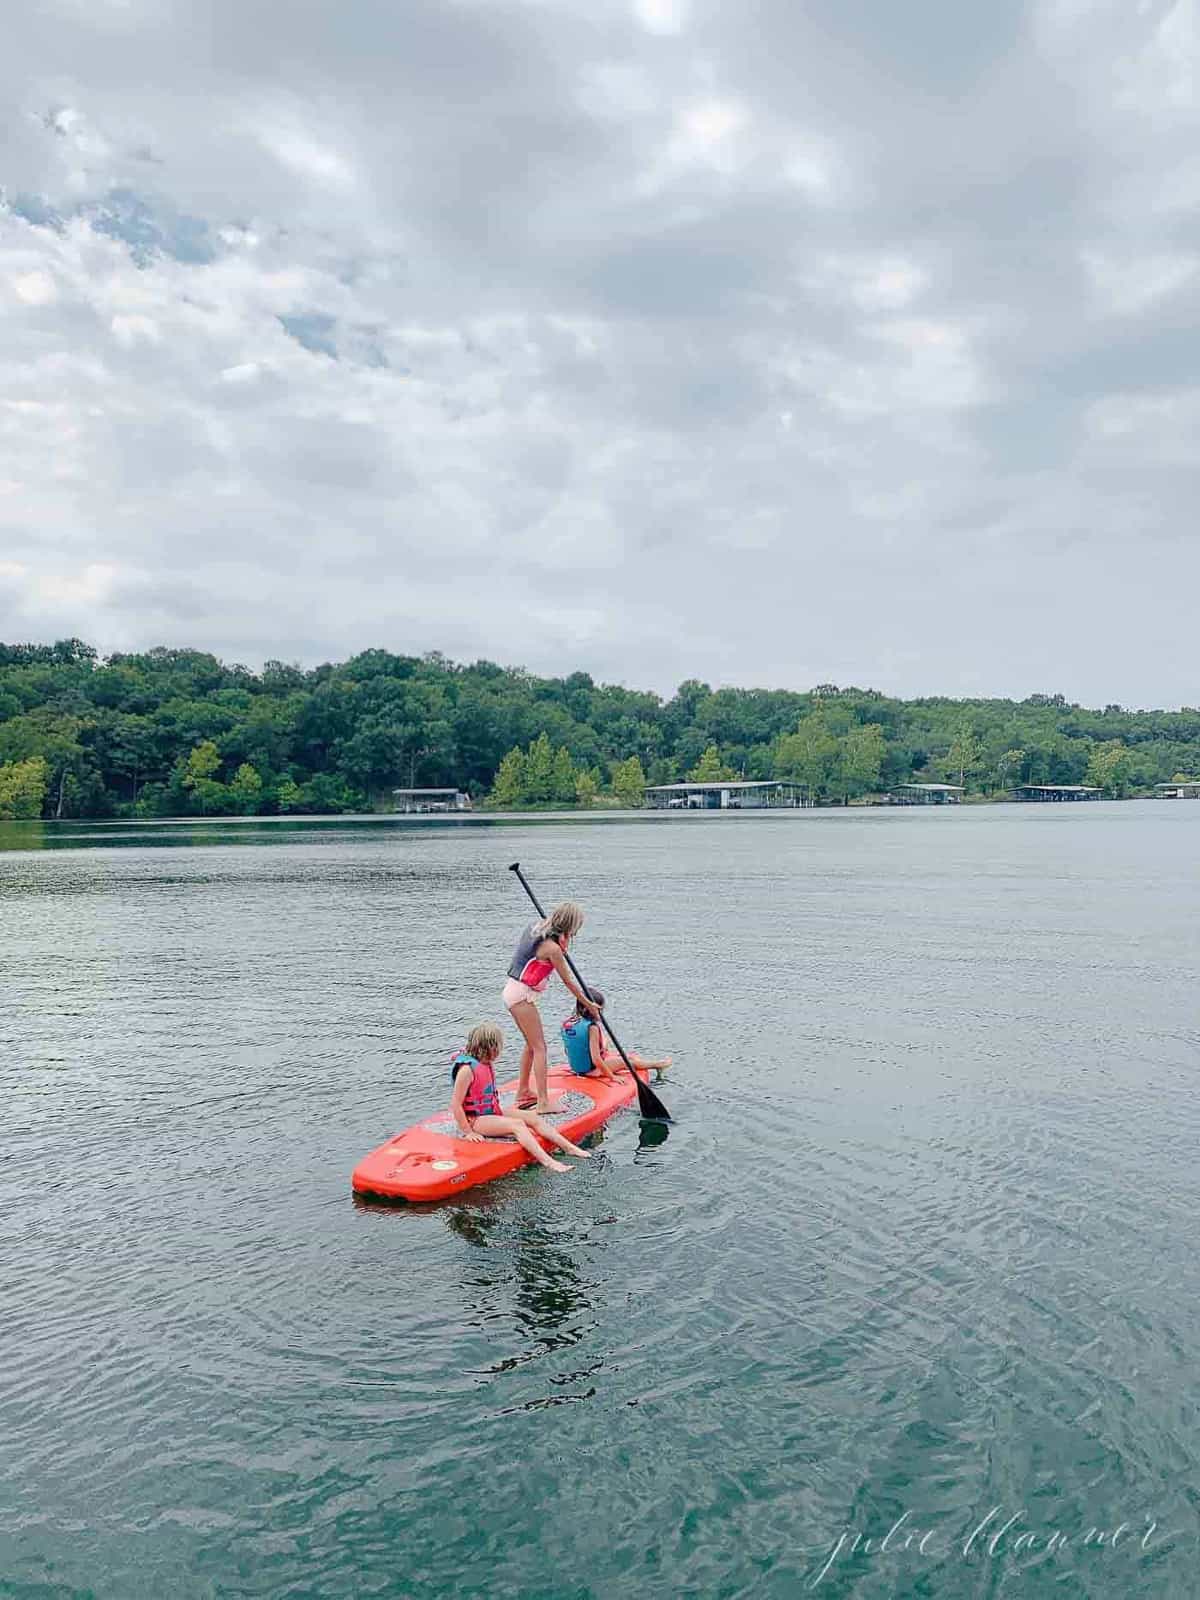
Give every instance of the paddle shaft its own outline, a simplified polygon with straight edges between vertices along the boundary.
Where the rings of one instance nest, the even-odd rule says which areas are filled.
[[[672,1120],[666,1108],[645,1082],[641,1079],[602,1010],[596,1019],[608,1034],[629,1071],[637,1091],[640,1111],[648,1118],[655,1119]],[[544,920],[546,913],[521,870],[519,862],[513,862],[509,868],[517,877],[539,916]],[[572,974],[583,991],[590,997],[590,991],[582,975],[568,951],[564,949],[562,954]]]

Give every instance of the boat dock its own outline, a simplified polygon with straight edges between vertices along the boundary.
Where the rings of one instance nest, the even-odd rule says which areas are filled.
[[[1086,785],[1058,785],[1024,784],[1017,787],[1017,798],[1023,801],[1066,802],[1097,800],[1102,797],[1102,791],[1097,787]]]
[[[471,809],[470,796],[455,788],[396,788],[392,790],[395,813],[406,813],[459,812]]]
[[[896,806],[960,804],[965,786],[943,783],[922,783],[910,782],[897,785],[888,794],[888,802]]]
[[[730,780],[710,782],[680,782],[664,785],[646,786],[645,803],[652,809],[692,810],[797,808],[813,803],[805,799],[801,785],[785,781]]]

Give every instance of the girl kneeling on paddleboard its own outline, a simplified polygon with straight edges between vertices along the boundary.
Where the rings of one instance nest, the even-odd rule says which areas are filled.
[[[561,1024],[561,1034],[570,1069],[577,1075],[595,1075],[608,1082],[614,1081],[618,1072],[625,1070],[621,1055],[607,1052],[602,1025],[594,1017],[577,1005],[576,1011]],[[635,1053],[631,1053],[630,1060],[635,1068],[645,1071],[654,1070],[659,1078],[671,1064],[671,1058],[648,1060]],[[588,986],[592,1000],[601,1010],[606,1002],[603,993],[593,986]]]
[[[494,1024],[482,1024],[473,1029],[468,1037],[465,1050],[455,1057],[451,1065],[453,1088],[451,1110],[461,1138],[468,1142],[481,1142],[487,1137],[511,1135],[540,1165],[559,1172],[570,1170],[565,1164],[552,1158],[539,1143],[539,1136],[568,1153],[587,1159],[591,1153],[576,1146],[533,1111],[515,1111],[503,1114],[495,1080],[494,1065],[502,1050],[503,1038],[500,1028]]]
[[[555,971],[583,1009],[595,1016],[599,1008],[589,999],[572,976],[562,953],[571,939],[582,928],[584,917],[580,905],[567,901],[553,909],[547,919],[530,924],[521,934],[510,968],[502,998],[525,1040],[520,1067],[516,1107],[546,1113],[561,1109],[561,1102],[551,1103],[548,1096],[546,1042],[536,1001]],[[530,1092],[531,1075],[534,1092]]]

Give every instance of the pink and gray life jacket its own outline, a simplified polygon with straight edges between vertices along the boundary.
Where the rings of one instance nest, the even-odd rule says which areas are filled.
[[[500,1114],[500,1100],[492,1065],[463,1052],[455,1057],[451,1065],[451,1083],[456,1082],[459,1070],[465,1065],[472,1068],[472,1078],[465,1097],[463,1107],[465,1115],[472,1120],[480,1116]]]
[[[521,934],[507,975],[539,993],[544,990],[554,969],[551,962],[537,957],[537,951],[542,943],[549,939],[562,946],[561,937],[547,932],[545,922],[536,922],[529,925]]]

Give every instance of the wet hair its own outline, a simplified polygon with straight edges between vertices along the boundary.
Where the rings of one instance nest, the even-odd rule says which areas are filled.
[[[501,1030],[495,1023],[483,1023],[472,1029],[466,1041],[466,1053],[481,1061],[491,1061],[500,1055],[503,1045],[503,1035]]]
[[[591,1000],[603,1009],[605,1002],[605,997],[602,991],[593,986],[585,986]],[[575,1015],[578,1019],[585,1017],[589,1020],[595,1020],[584,1009],[577,1001]]]
[[[554,907],[545,922],[546,936],[572,937],[578,932],[584,922],[584,912],[577,902],[568,901]]]

